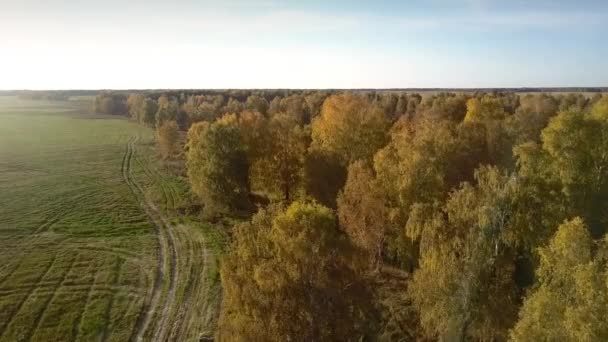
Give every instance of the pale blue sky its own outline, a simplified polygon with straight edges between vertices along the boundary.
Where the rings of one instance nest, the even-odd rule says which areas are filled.
[[[117,1],[33,0],[0,0],[0,89],[149,88],[344,88],[449,87],[594,86],[608,86],[608,1],[520,0],[334,1],[280,1],[274,0],[178,1]]]

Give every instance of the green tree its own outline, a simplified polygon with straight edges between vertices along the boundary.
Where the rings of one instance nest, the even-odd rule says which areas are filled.
[[[248,177],[249,165],[245,149],[242,142],[239,127],[232,122],[220,120],[214,123],[200,122],[193,125],[188,132],[188,138],[186,158],[189,179],[194,193],[201,198],[207,215],[226,214],[242,210],[249,209],[249,181]]]

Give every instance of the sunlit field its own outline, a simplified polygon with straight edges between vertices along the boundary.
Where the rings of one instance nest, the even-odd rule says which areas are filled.
[[[31,103],[11,98],[1,98],[0,111],[0,257],[3,261],[0,270],[0,332],[2,341],[49,340],[124,340],[129,338],[144,302],[147,287],[153,276],[156,248],[156,242],[152,226],[122,178],[121,166],[127,141],[134,135],[148,140],[152,135],[148,130],[124,120],[78,115],[73,103]]]
[[[181,197],[179,181],[163,174],[157,167],[152,146],[153,131],[123,118],[87,114],[91,99],[78,99],[67,102],[28,101],[10,97],[0,97],[0,261],[0,341],[59,341],[68,340],[91,341],[122,341],[149,336],[198,336],[205,331],[201,326],[214,318],[205,319],[189,292],[193,292],[191,274],[196,266],[196,279],[204,277],[204,265],[202,235],[192,228],[181,225],[168,235],[158,234],[163,219],[146,206],[145,194],[159,200],[159,210],[168,213]],[[186,298],[192,301],[192,313],[179,308]],[[200,253],[194,262],[189,254],[178,258],[181,250]],[[195,299],[206,295],[197,284]],[[172,238],[169,245],[165,237]],[[154,308],[167,307],[162,311]]]

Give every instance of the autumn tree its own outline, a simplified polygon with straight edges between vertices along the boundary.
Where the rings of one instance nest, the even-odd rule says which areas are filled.
[[[338,216],[340,225],[355,244],[369,255],[369,266],[372,271],[377,271],[382,262],[385,238],[385,231],[388,225],[386,221],[388,217],[384,196],[377,183],[372,169],[362,161],[357,161],[349,166],[346,184],[337,199]]]
[[[577,111],[582,112],[588,107],[589,99],[582,94],[578,93],[571,93],[567,94],[558,95],[557,98],[559,105],[559,112],[573,111]]]
[[[310,121],[320,115],[321,109],[323,104],[325,100],[329,94],[323,91],[315,91],[305,96],[306,106],[307,104],[307,110],[310,116]]]
[[[243,341],[260,340],[287,341],[291,340],[306,341],[339,340],[349,337],[357,340],[365,335],[365,314],[370,308],[368,292],[359,272],[360,267],[347,240],[339,231],[333,212],[321,205],[294,201],[286,210],[263,210],[255,216],[250,223],[245,223],[236,227],[232,244],[222,263],[221,274],[224,296],[220,318],[218,336],[220,341]]]
[[[295,120],[298,124],[303,125],[310,124],[311,116],[305,97],[299,94],[294,94],[281,99],[280,106],[281,113],[283,113],[289,116]]]
[[[395,106],[395,116],[398,117],[408,115],[407,109],[408,103],[408,98],[406,94],[399,94],[397,102]]]
[[[364,97],[349,93],[330,96],[324,103],[320,116],[315,119],[312,125],[312,133],[313,145],[320,149],[337,155],[345,166],[358,159],[371,160],[375,152],[386,144],[389,123],[383,112]]]
[[[554,341],[603,341],[608,339],[608,291],[606,259],[601,257],[582,219],[576,218],[561,224],[555,235],[547,246],[540,249],[540,265],[537,271],[538,284],[527,297],[520,312],[520,318],[511,334],[511,338],[515,341],[549,340]],[[602,249],[605,253],[605,245]]]
[[[93,111],[101,114],[120,115],[127,114],[126,102],[125,97],[119,94],[109,93],[103,93],[98,95],[94,98],[93,105]]]
[[[480,155],[478,137],[465,134],[466,130],[460,131],[455,123],[447,120],[423,120],[415,123],[403,117],[393,128],[390,143],[374,156],[374,168],[377,174],[378,183],[386,195],[391,227],[388,232],[387,243],[387,254],[391,260],[410,267],[416,262],[411,239],[404,235],[403,229],[408,219],[411,206],[416,203],[426,203],[443,202],[452,188],[463,181],[472,179],[473,171],[484,158]]]
[[[246,108],[251,111],[257,112],[263,115],[266,115],[269,105],[268,101],[264,98],[257,95],[252,95],[247,98],[245,105]]]
[[[156,121],[156,127],[160,126],[163,122],[168,121],[177,121],[178,118],[179,106],[177,99],[173,98],[164,95],[158,98],[157,104]]]
[[[408,290],[420,315],[421,323],[429,338],[458,341],[471,340],[505,340],[509,329],[515,320],[517,309],[516,285],[512,277],[515,267],[515,253],[506,238],[511,227],[512,197],[516,180],[494,168],[483,167],[476,172],[477,185],[465,183],[456,191],[452,193],[442,210],[435,204],[415,204],[405,230],[411,238],[420,242],[420,266],[415,272]]]
[[[439,94],[425,100],[419,110],[420,114],[419,119],[448,120],[458,123],[462,121],[467,111],[467,98],[463,95],[459,95],[444,93]]]
[[[416,94],[412,94],[408,95],[407,108],[407,117],[411,119],[415,116],[419,108],[422,101],[422,97],[420,94],[414,93]]]
[[[606,208],[604,204],[608,198],[608,133],[608,111],[602,110],[602,103],[598,102],[589,114],[577,112],[564,112],[551,119],[548,125],[541,133],[542,144],[524,144],[516,149],[518,158],[520,173],[523,177],[535,183],[538,187],[551,188],[559,188],[557,195],[563,197],[566,201],[564,217],[582,216],[596,238],[604,232],[607,223]]]
[[[276,96],[270,101],[269,106],[267,112],[269,115],[273,115],[278,113],[282,111],[281,104],[281,97],[277,96]]]
[[[336,199],[346,180],[347,174],[347,169],[342,163],[341,158],[334,153],[319,149],[311,146],[305,156],[304,165],[304,186],[306,194],[320,203],[328,207],[336,209]]]
[[[176,122],[172,121],[165,121],[161,126],[157,128],[156,134],[160,152],[163,158],[168,158],[174,156],[178,153],[180,148],[179,143],[179,128]]]
[[[152,99],[146,98],[142,103],[137,115],[141,122],[149,126],[154,126],[156,122],[156,113],[158,109],[157,102]]]
[[[207,215],[230,213],[237,212],[248,208],[249,182],[248,176],[249,164],[238,126],[232,122],[220,120],[214,123],[202,122],[194,124],[188,132],[188,137],[186,158],[189,178],[193,192],[199,196],[204,204]]]
[[[529,141],[540,142],[540,133],[547,125],[550,119],[557,114],[558,106],[557,100],[550,96],[544,95],[527,95],[520,99],[520,105],[517,109],[514,115],[508,118],[507,125],[517,144]]]
[[[244,105],[236,99],[231,97],[226,104],[223,109],[224,114],[225,113],[239,113],[243,111],[244,109]]]
[[[244,111],[240,115],[230,114],[224,115],[223,119],[224,121],[229,120],[238,125],[245,150],[250,163],[254,163],[258,159],[265,155],[268,151],[268,146],[272,143],[269,128],[269,120],[264,117],[260,112]]]
[[[140,112],[144,102],[146,98],[143,94],[138,94],[134,93],[129,95],[126,102],[128,111],[132,119],[133,119],[139,122],[142,122],[142,118],[140,118]]]
[[[268,194],[279,194],[280,199],[288,202],[292,200],[296,194],[296,190],[301,186],[303,174],[303,166],[308,145],[308,135],[306,131],[299,126],[295,118],[284,114],[279,114],[272,117],[269,122],[267,128],[268,137],[264,140],[268,143],[260,148],[264,149],[255,160],[252,166],[252,181]]]
[[[488,152],[492,164],[499,165],[503,167],[510,167],[513,165],[512,152],[512,141],[505,123],[505,118],[509,115],[505,110],[505,105],[502,99],[494,96],[484,95],[481,99],[475,98],[467,100],[467,110],[463,125],[473,127],[472,129],[483,129],[485,133]]]
[[[399,101],[399,97],[393,93],[389,93],[387,94],[377,94],[374,100],[374,104],[384,113],[385,117],[389,118],[391,122],[397,120],[397,105]]]

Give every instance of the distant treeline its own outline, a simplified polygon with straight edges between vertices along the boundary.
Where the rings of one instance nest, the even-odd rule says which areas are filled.
[[[97,95],[101,92],[97,90],[10,90],[4,91],[0,90],[0,96],[16,96],[24,99],[39,100],[45,99],[56,100],[66,100],[73,96],[93,96]]]
[[[238,114],[244,111],[257,112],[263,115],[281,113],[297,118],[303,124],[307,124],[319,114],[324,101],[328,96],[343,92],[338,90],[224,90],[155,91],[151,90],[142,92],[128,93],[121,91],[102,92],[96,96],[93,102],[93,110],[98,113],[117,115],[129,115],[141,123],[154,127],[165,121],[175,121],[184,131],[194,123],[201,121],[212,121],[228,113]],[[414,115],[419,111],[438,106],[448,107],[454,102],[459,102],[459,108],[450,109],[463,111],[467,99],[480,98],[486,95],[509,98],[511,102],[509,110],[512,114],[526,96],[511,91],[503,92],[496,90],[490,93],[477,90],[459,93],[443,92],[421,94],[414,92],[373,90],[349,91],[349,93],[359,93],[392,117],[398,117],[403,114]],[[589,97],[577,92],[565,92],[555,95],[541,95],[555,103],[560,108],[565,108],[573,103],[583,106],[587,103],[597,101],[601,96],[601,92]],[[538,91],[550,88],[534,88]],[[441,103],[448,100],[450,105]],[[584,88],[588,90],[604,88]]]
[[[157,98],[163,95],[173,96],[186,95],[224,95],[229,93],[235,96],[247,96],[252,93],[262,93],[270,95],[283,96],[296,93],[315,91],[318,89],[289,89],[284,89],[171,89],[137,89],[115,90],[108,89],[90,90],[12,90],[0,91],[0,96],[21,96],[37,98],[58,95],[70,97],[71,96],[94,96],[104,93],[110,92],[116,94],[128,95],[134,93],[139,93],[148,95]],[[507,92],[522,93],[561,92],[567,93],[571,92],[588,93],[593,93],[608,92],[608,87],[540,87],[534,88],[519,87],[515,88],[372,88],[348,89],[323,89],[323,91],[335,92],[340,91],[363,92],[419,92],[423,93],[428,92],[439,92],[472,93],[478,92],[485,93]]]
[[[22,99],[35,100],[40,100],[61,101],[65,101],[69,100],[70,96],[67,92],[55,91],[23,91],[18,94],[18,97]]]

